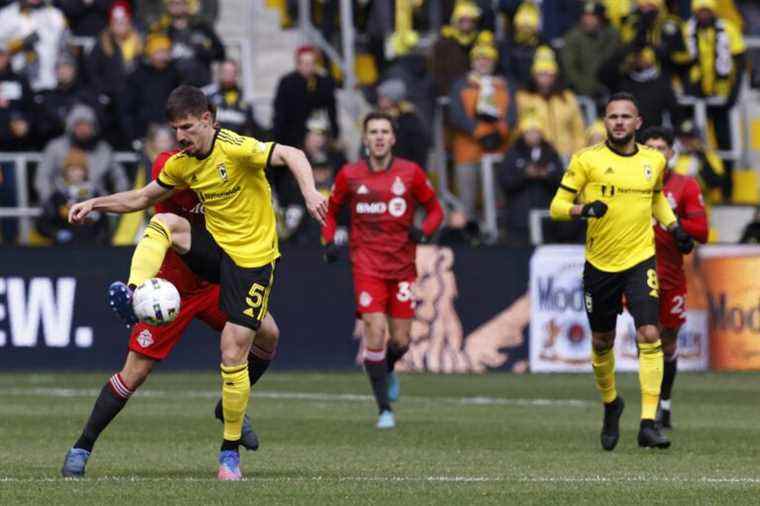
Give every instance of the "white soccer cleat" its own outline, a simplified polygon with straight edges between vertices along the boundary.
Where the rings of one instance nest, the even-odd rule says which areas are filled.
[[[396,424],[395,419],[393,412],[387,410],[382,412],[379,416],[376,426],[376,428],[381,429],[388,429],[395,428]]]

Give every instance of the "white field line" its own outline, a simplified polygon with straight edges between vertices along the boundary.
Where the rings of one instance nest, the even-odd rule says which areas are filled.
[[[474,397],[442,397],[404,396],[404,402],[427,402],[456,404],[463,405],[498,405],[521,406],[558,406],[585,407],[598,404],[590,401],[575,399],[545,399],[541,398],[523,399],[514,399],[478,396]],[[367,395],[270,391],[256,389],[252,394],[253,398],[312,401],[323,402],[372,402],[374,397]],[[30,388],[8,388],[0,389],[0,396],[72,397],[96,397],[99,393],[100,389],[66,388],[49,388],[34,387]],[[145,397],[178,399],[185,398],[200,398],[215,399],[220,395],[219,391],[205,390],[167,390],[145,389],[138,391],[136,395]]]
[[[715,484],[760,485],[760,477],[677,477],[643,476],[614,477],[596,476],[539,477],[521,476],[506,477],[462,476],[425,476],[415,477],[405,476],[375,477],[367,476],[345,477],[320,476],[288,477],[275,477],[247,478],[242,481],[283,483],[288,482],[324,482],[328,483],[343,482],[372,482],[387,483],[400,482],[423,483],[564,483],[572,484],[579,483],[597,484],[644,483],[660,482],[684,484]],[[198,482],[203,483],[216,482],[216,478],[195,478],[191,477],[169,478],[122,476],[105,476],[81,480],[83,484],[95,482],[135,483],[148,482]],[[67,481],[80,482],[77,480],[48,477],[39,477],[17,478],[0,476],[0,484],[9,483],[53,483]]]

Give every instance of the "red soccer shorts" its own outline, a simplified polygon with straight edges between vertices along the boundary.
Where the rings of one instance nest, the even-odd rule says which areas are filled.
[[[128,348],[140,354],[156,360],[162,360],[166,358],[180,339],[191,321],[196,318],[202,321],[214,330],[221,331],[227,321],[227,315],[219,307],[219,285],[211,285],[201,291],[181,298],[180,312],[176,319],[167,325],[155,326],[139,323],[133,327]]]
[[[686,299],[687,291],[685,286],[672,289],[664,289],[660,291],[660,299],[659,320],[662,327],[670,329],[677,329],[685,323],[686,319]]]
[[[405,319],[410,319],[414,317],[414,299],[412,291],[412,285],[415,279],[413,275],[406,279],[398,280],[384,279],[355,273],[354,278],[355,299],[358,315],[366,313],[384,313],[394,318]]]

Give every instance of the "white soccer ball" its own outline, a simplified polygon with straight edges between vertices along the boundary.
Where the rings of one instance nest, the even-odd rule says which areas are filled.
[[[147,280],[135,289],[133,296],[133,307],[135,314],[140,321],[155,326],[167,324],[175,319],[179,313],[180,309],[180,296],[178,291],[172,283],[164,279],[158,278],[152,278]]]

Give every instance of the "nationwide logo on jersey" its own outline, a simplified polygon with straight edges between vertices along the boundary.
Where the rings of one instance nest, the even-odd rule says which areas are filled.
[[[646,164],[644,166],[644,174],[645,178],[649,181],[652,179],[653,171],[652,167],[650,165]]]
[[[228,173],[226,168],[224,164],[220,164],[217,168],[218,169],[218,173],[223,182],[227,182],[228,180]]]
[[[361,184],[357,190],[357,194],[362,195],[368,194],[369,192],[368,188],[363,184]]]
[[[398,196],[400,196],[404,194],[406,190],[405,186],[399,177],[397,176],[391,188],[392,193]]]
[[[153,337],[151,333],[148,329],[144,329],[137,337],[137,341],[140,346],[144,348],[150,347],[154,342]]]
[[[372,302],[372,297],[368,292],[364,291],[360,293],[359,300],[359,304],[364,307],[368,307]]]
[[[608,167],[605,172],[605,174],[614,174],[614,171],[612,167]]]

